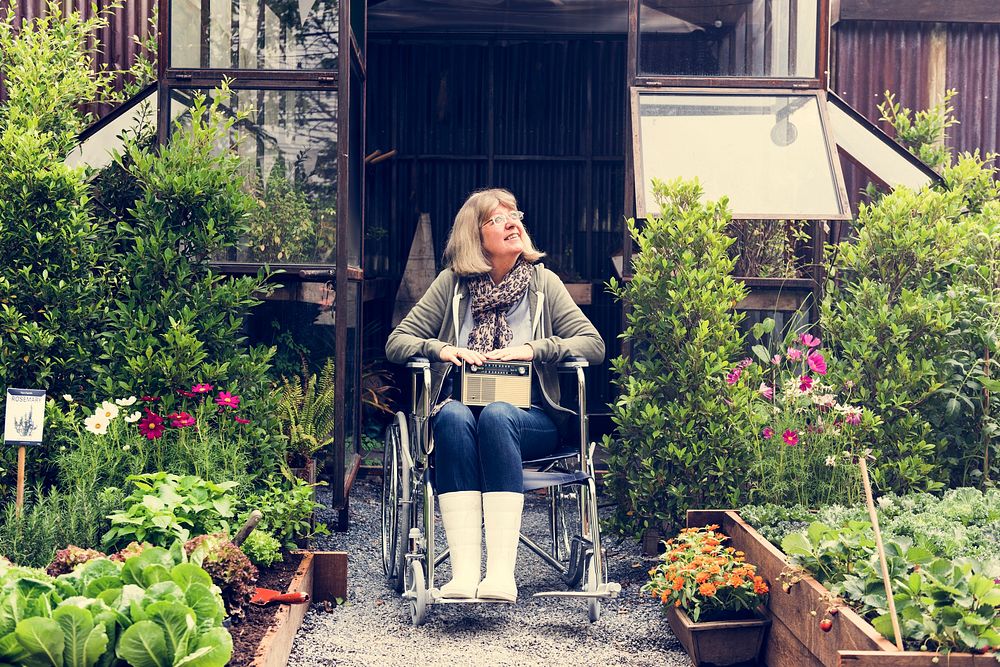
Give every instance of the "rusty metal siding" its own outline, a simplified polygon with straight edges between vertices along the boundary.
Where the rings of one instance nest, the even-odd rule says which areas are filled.
[[[112,70],[127,70],[134,62],[141,48],[132,37],[137,35],[141,41],[148,35],[150,17],[156,4],[156,0],[124,0],[121,7],[114,10],[108,17],[108,25],[98,31],[96,36],[100,43],[101,54],[96,64]],[[44,15],[47,5],[46,0],[0,0],[0,15],[6,16],[13,5],[14,25],[19,26],[23,21]],[[79,11],[84,18],[94,16],[91,0],[60,0],[65,11]],[[107,0],[97,0],[97,11],[104,11],[108,4]]]
[[[948,29],[946,86],[959,90],[959,95],[954,99],[955,115],[960,121],[959,125],[950,128],[950,145],[961,151],[972,151],[979,147],[982,153],[1000,152],[1000,24],[949,24]]]

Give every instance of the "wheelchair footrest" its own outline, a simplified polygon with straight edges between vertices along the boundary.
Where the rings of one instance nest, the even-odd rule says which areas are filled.
[[[613,582],[600,585],[597,590],[592,592],[584,591],[545,591],[536,593],[531,597],[553,597],[576,598],[600,598],[609,599],[618,597],[621,590],[620,584]]]

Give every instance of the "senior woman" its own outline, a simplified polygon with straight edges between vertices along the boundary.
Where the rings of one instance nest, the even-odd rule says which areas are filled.
[[[456,215],[445,249],[446,268],[387,340],[386,353],[390,362],[402,363],[412,356],[424,356],[432,360],[432,421],[435,477],[441,514],[451,554],[452,580],[440,589],[442,597],[517,600],[514,574],[523,506],[522,461],[547,455],[557,448],[559,429],[572,413],[561,406],[556,363],[570,356],[580,356],[595,364],[604,360],[605,343],[556,275],[537,262],[543,255],[532,245],[513,194],[500,188],[473,192]],[[466,362],[478,366],[488,360],[532,362],[534,374],[530,409],[523,409],[498,401],[477,410],[452,399],[450,371]],[[480,582],[482,532],[485,523],[487,554],[486,577]]]

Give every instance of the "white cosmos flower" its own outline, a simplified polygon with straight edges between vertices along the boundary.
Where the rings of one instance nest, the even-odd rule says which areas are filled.
[[[130,444],[126,443],[127,444],[123,445],[123,451],[129,451],[131,447],[130,448]]]
[[[112,401],[104,401],[97,410],[96,413],[102,416],[105,420],[110,421],[116,418],[119,413],[119,409]]]
[[[108,422],[100,412],[85,419],[85,428],[92,433],[99,435],[105,435],[107,432]]]
[[[69,394],[63,394],[62,397],[66,402],[70,402],[71,404],[74,400],[73,397]]]
[[[134,423],[138,421],[141,417],[141,412],[137,411],[125,416],[124,420],[129,423]]]
[[[129,396],[131,397],[120,399],[115,399],[115,403],[119,406],[123,407],[127,407],[133,405],[138,399],[134,396]]]
[[[830,467],[835,467],[836,465],[836,456],[830,456],[826,457],[825,464],[826,465]]]

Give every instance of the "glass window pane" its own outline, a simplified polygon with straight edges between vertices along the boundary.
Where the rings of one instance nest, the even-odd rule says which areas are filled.
[[[727,195],[735,218],[842,218],[844,213],[840,196],[843,188],[831,166],[830,152],[815,95],[722,95],[643,93],[638,96],[639,133],[637,195],[640,213],[656,213],[656,205],[652,195],[651,179],[699,178],[707,198],[715,200]]]
[[[934,181],[933,171],[928,167],[921,168],[918,161],[902,147],[861,116],[849,113],[831,100],[828,104],[828,112],[835,141],[840,148],[876,177],[891,187],[903,186],[918,190]]]
[[[238,252],[219,261],[334,264],[337,210],[337,91],[290,91],[236,90],[227,103],[230,109],[252,109],[249,118],[238,125],[237,150],[245,158],[249,181],[255,187],[261,206],[250,218],[250,233]],[[189,106],[194,91],[176,90],[170,92],[172,105]]]
[[[170,4],[170,66],[180,68],[267,69],[309,69],[332,70],[337,66],[339,17],[337,0],[298,0],[294,2],[269,3],[245,0],[173,0]]]
[[[125,106],[120,107],[97,123],[96,129],[88,130],[85,137],[67,156],[65,161],[67,166],[74,167],[86,165],[96,170],[102,169],[113,163],[113,152],[122,152],[125,143],[123,137],[127,132],[130,136],[137,132],[141,135],[151,135],[155,132],[158,102],[158,92],[155,85],[139,97],[131,99]]]
[[[686,0],[642,0],[639,15],[640,44],[639,67],[641,73],[651,75],[813,78],[817,76],[816,58],[818,25],[817,0],[708,0],[701,2]]]
[[[362,56],[365,54],[366,42],[366,36],[365,31],[366,19],[365,15],[367,2],[364,0],[351,0],[350,6],[351,16],[351,29]]]

